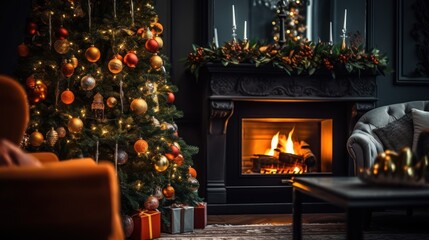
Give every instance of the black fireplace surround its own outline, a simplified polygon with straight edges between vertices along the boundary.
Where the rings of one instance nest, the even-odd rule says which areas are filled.
[[[203,142],[201,146],[202,155],[205,159],[204,171],[206,179],[201,185],[205,191],[209,214],[283,213],[290,213],[292,208],[292,188],[290,183],[295,174],[280,174],[256,175],[241,174],[241,119],[246,118],[315,118],[332,119],[333,123],[332,136],[333,134],[332,172],[304,173],[305,177],[326,175],[343,176],[349,175],[349,166],[350,162],[346,149],[346,142],[356,120],[365,112],[375,107],[377,89],[375,76],[363,74],[337,74],[335,79],[328,73],[317,73],[311,76],[290,76],[284,71],[270,67],[257,67],[249,64],[231,65],[226,67],[219,64],[207,64],[202,71],[200,80],[203,86]],[[304,211],[323,212],[327,206],[313,199],[306,199],[304,205]]]

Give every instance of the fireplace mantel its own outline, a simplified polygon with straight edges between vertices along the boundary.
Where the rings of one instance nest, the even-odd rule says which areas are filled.
[[[235,186],[231,186],[227,181],[227,162],[232,161],[227,154],[227,148],[231,146],[231,142],[227,143],[228,122],[235,110],[235,106],[240,102],[254,102],[291,104],[298,103],[344,103],[348,106],[347,111],[347,123],[345,128],[350,132],[356,121],[363,113],[375,107],[377,88],[375,75],[364,74],[358,75],[344,73],[338,74],[333,78],[329,72],[317,73],[311,76],[291,76],[280,69],[266,66],[260,67],[250,64],[244,64],[224,66],[220,64],[206,64],[201,73],[200,78],[204,87],[203,98],[203,125],[206,135],[201,149],[206,159],[206,183],[202,185],[206,187],[206,199],[209,205],[209,213],[229,213],[234,210],[242,213],[251,212],[271,212],[261,209],[270,208],[275,208],[274,213],[278,211],[276,204],[259,204],[253,205],[230,203],[229,190],[234,191]],[[334,175],[348,175],[342,170],[335,170]],[[346,167],[340,164],[336,169],[343,169]],[[265,206],[255,211],[256,205]],[[251,188],[251,186],[244,186],[244,188]]]

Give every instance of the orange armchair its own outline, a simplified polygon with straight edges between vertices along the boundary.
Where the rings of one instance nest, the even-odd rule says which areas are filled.
[[[33,153],[34,156],[42,162],[42,166],[0,167],[0,239],[101,239],[121,240],[125,238],[121,225],[119,187],[117,178],[113,165],[109,162],[97,164],[90,158],[59,161],[57,156],[52,153]],[[25,92],[17,82],[9,77],[0,75],[0,112],[2,116],[0,123],[0,138],[5,138],[17,144],[21,141],[28,122],[28,106]]]

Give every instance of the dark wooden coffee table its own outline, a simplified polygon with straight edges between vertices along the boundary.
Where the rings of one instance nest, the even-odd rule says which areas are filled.
[[[364,212],[372,208],[407,207],[429,206],[429,188],[425,187],[394,187],[376,186],[364,183],[357,177],[330,177],[297,177],[293,179],[293,239],[298,240],[302,239],[302,195],[304,194],[329,202],[329,203],[342,208],[346,211],[347,231],[347,239],[363,239]]]

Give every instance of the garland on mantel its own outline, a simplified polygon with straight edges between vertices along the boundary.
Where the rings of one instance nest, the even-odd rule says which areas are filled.
[[[342,49],[340,44],[336,45],[332,45],[322,42],[315,43],[310,41],[295,42],[291,41],[287,42],[281,47],[277,44],[265,45],[258,43],[251,44],[246,41],[238,40],[227,42],[222,46],[218,47],[211,43],[208,47],[201,47],[193,44],[193,51],[188,54],[186,63],[186,67],[198,78],[200,68],[208,63],[220,63],[225,66],[232,64],[249,63],[253,64],[257,67],[270,64],[273,66],[283,70],[290,75],[311,75],[320,70],[328,70],[331,74],[334,79],[337,72],[346,72],[356,74],[367,73],[376,75],[389,73],[391,70],[388,65],[388,58],[377,49],[366,51],[363,45],[356,46],[352,45]]]

